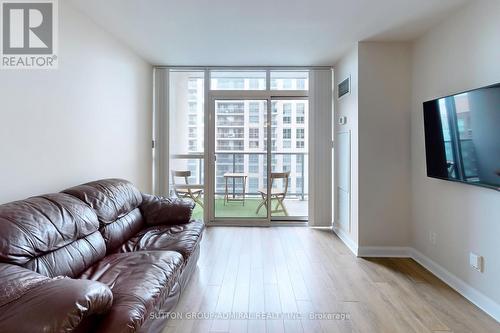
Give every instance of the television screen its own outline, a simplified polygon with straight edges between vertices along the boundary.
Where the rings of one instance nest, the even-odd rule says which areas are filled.
[[[492,86],[482,88],[430,101],[424,102],[424,117],[427,175],[431,177],[489,187],[500,191],[500,83]]]

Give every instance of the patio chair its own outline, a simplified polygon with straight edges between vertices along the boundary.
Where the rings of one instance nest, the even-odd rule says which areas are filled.
[[[263,200],[259,204],[256,211],[257,215],[258,214],[262,206],[267,207],[267,202],[270,197],[271,202],[270,205],[272,205],[272,201],[274,198],[277,202],[274,210],[271,210],[271,213],[276,213],[283,212],[288,217],[288,212],[285,206],[284,202],[288,189],[290,171],[285,172],[272,172],[270,177],[271,181],[271,195],[269,196],[266,188],[262,188],[258,190]],[[274,188],[274,181],[277,179],[283,179],[283,184],[282,188]]]
[[[178,198],[187,199],[191,199],[201,207],[204,208],[201,198],[203,191],[202,189],[193,189],[189,187],[189,183],[188,179],[191,175],[191,171],[185,171],[171,170],[173,189],[175,193]],[[184,179],[184,184],[180,184],[176,183],[176,178],[180,178]]]

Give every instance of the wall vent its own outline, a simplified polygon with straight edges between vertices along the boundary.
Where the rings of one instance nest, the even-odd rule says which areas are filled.
[[[338,90],[337,88],[338,94],[338,99],[339,99],[346,95],[350,93],[350,77],[347,77],[347,78],[338,84]]]

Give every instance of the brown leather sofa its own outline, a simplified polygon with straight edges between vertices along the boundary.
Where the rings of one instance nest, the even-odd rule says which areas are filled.
[[[204,228],[203,222],[190,220],[194,203],[173,199],[169,199],[143,194],[128,181],[116,179],[107,179],[78,186],[53,194],[44,195],[6,204],[0,206],[0,333],[15,332],[160,332],[168,319],[166,313],[174,307],[195,268],[200,251],[200,242]]]

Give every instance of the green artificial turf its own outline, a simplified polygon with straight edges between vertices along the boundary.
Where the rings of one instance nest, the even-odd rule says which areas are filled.
[[[265,207],[262,207],[259,212],[259,214],[256,214],[256,210],[261,200],[253,198],[246,198],[244,206],[242,202],[231,202],[224,204],[224,199],[215,199],[215,216],[225,218],[229,217],[248,218],[266,218],[266,211]],[[194,210],[193,214],[193,218],[199,219],[203,218],[203,209],[197,204]],[[273,216],[285,216],[283,212],[273,213]],[[274,210],[276,203],[273,199],[272,205]]]

